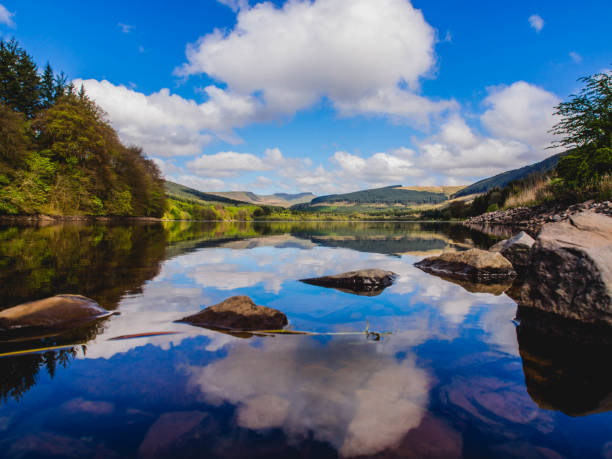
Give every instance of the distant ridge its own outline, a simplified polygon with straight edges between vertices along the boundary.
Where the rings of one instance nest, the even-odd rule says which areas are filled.
[[[545,173],[554,169],[561,158],[561,157],[568,153],[565,152],[557,154],[537,163],[501,173],[492,177],[481,180],[460,190],[453,195],[454,198],[459,197],[486,192],[497,187],[502,188],[511,182],[517,180],[524,178],[534,173]]]
[[[328,195],[315,198],[308,204],[301,204],[293,207],[297,209],[304,209],[316,206],[366,206],[371,205],[375,206],[386,205],[390,206],[399,205],[404,205],[435,204],[446,201],[449,197],[442,190],[430,191],[416,189],[409,187],[402,187],[402,185],[393,185],[387,187],[363,190],[349,193]]]

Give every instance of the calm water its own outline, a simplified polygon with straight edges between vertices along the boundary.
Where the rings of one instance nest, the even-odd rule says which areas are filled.
[[[515,326],[516,303],[497,289],[473,294],[474,286],[461,286],[422,272],[411,265],[428,254],[491,245],[489,238],[456,225],[395,223],[312,223],[212,224],[195,225],[57,226],[38,228],[0,227],[0,309],[58,293],[81,293],[122,314],[95,325],[59,336],[0,343],[0,352],[64,345],[62,349],[0,359],[0,457],[352,457],[362,455],[384,457],[612,457],[612,376],[610,348],[585,332],[565,333],[553,327]],[[234,336],[172,322],[235,294],[249,295],[257,303],[284,311],[293,329],[325,333],[363,331],[368,320],[371,330],[393,332],[377,342],[362,335],[272,336]],[[300,283],[300,279],[362,268],[380,268],[397,272],[399,280],[377,297],[360,296]],[[177,332],[164,336],[111,340],[120,336],[154,332]]]

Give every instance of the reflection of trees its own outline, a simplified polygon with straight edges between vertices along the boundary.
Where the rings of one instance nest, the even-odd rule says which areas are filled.
[[[527,390],[532,398],[541,408],[558,410],[571,416],[581,416],[597,412],[612,411],[612,368],[609,361],[612,351],[612,330],[608,327],[600,327],[583,324],[525,308],[519,308],[518,315],[521,324],[517,329],[517,336],[520,354],[522,358]]]
[[[71,224],[53,226],[20,228],[14,227],[0,228],[0,308],[5,308],[24,302],[47,297],[60,293],[81,294],[92,298],[108,309],[114,309],[124,293],[138,292],[144,282],[157,274],[165,253],[166,233],[160,224],[113,225],[87,225]]]

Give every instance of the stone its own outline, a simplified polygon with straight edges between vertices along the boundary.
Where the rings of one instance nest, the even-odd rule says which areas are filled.
[[[535,240],[523,230],[509,239],[499,242],[490,248],[489,250],[499,252],[510,261],[515,269],[522,269],[528,266],[530,261],[530,255],[532,246],[535,244]]]
[[[612,218],[589,210],[572,216],[568,222],[551,223],[544,225],[532,249],[531,262],[525,277],[525,281],[515,296],[519,306],[531,307],[583,322],[594,323],[600,322],[612,325]]]
[[[275,309],[263,306],[256,305],[248,296],[241,295],[231,297],[218,304],[208,307],[196,314],[185,317],[179,321],[202,327],[244,331],[255,330],[276,330],[281,329],[289,323],[285,314]]]
[[[469,280],[473,282],[497,282],[510,279],[516,277],[516,273],[510,261],[508,260],[498,252],[494,252],[478,249],[471,249],[463,252],[447,252],[435,257],[429,257],[416,263],[415,266],[423,270],[434,274]]]
[[[0,311],[0,330],[12,330],[34,328],[64,329],[107,317],[114,314],[101,307],[92,299],[79,295],[60,294],[49,298],[26,303]]]
[[[360,295],[373,296],[379,295],[386,288],[393,284],[397,276],[394,272],[377,269],[366,269],[364,270],[352,271],[339,274],[315,278],[301,279],[300,281],[308,284],[337,289],[346,292]]]

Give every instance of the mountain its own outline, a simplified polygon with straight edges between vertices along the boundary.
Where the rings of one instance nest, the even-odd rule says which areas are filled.
[[[311,209],[315,207],[374,207],[399,206],[407,206],[427,204],[437,204],[446,201],[449,197],[449,192],[456,192],[458,187],[404,187],[400,184],[381,188],[363,190],[349,193],[328,195],[315,198],[308,203],[293,206],[294,209],[303,210]]]
[[[204,201],[208,203],[217,203],[237,205],[243,205],[248,202],[235,199],[233,199],[215,194],[202,192],[186,186],[169,181],[165,181],[166,194],[172,198],[178,198],[179,200]]]
[[[559,153],[537,163],[517,169],[507,171],[489,178],[484,179],[462,189],[453,195],[454,198],[480,193],[484,193],[496,187],[502,188],[513,181],[525,178],[533,173],[545,173],[554,169],[559,161],[566,153]]]
[[[247,191],[240,191],[218,192],[208,192],[207,194],[222,197],[220,198],[230,199],[257,205],[262,205],[282,207],[290,207],[294,205],[309,202],[314,198],[316,198],[316,194],[308,193],[289,194],[285,193],[277,193],[269,195],[260,195]]]

